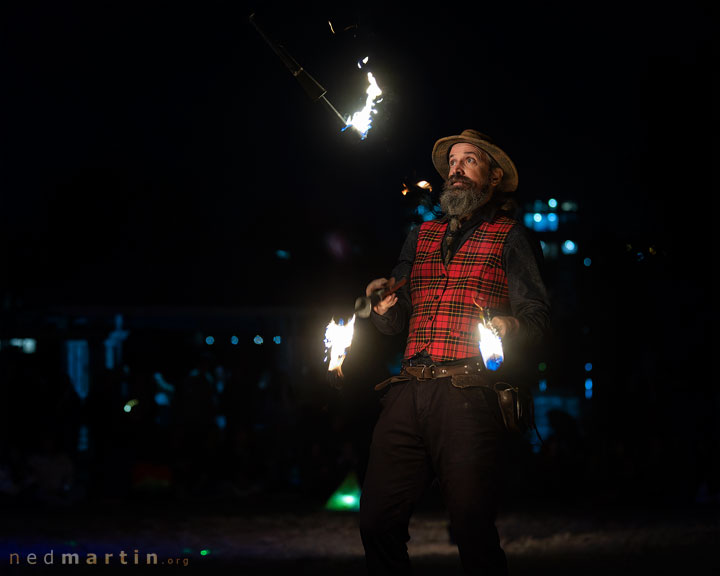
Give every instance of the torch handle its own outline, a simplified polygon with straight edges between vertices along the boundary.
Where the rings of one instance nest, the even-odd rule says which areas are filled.
[[[373,306],[377,305],[380,301],[389,295],[395,292],[407,283],[407,276],[398,281],[392,287],[388,288],[382,288],[373,292],[371,295],[371,301]]]
[[[356,315],[362,318],[368,318],[370,315],[373,307],[379,303],[382,299],[396,291],[407,283],[407,278],[406,276],[389,288],[382,288],[371,293],[370,297],[363,296],[356,299],[355,306],[355,311]]]

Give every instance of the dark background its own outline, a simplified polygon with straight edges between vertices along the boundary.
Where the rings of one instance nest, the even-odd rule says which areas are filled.
[[[347,318],[369,279],[388,275],[423,198],[412,184],[423,179],[441,188],[429,156],[435,140],[471,127],[491,135],[519,166],[522,213],[551,198],[577,205],[557,233],[538,234],[545,243],[573,238],[579,253],[547,258],[547,282],[553,300],[554,334],[547,348],[547,393],[579,400],[576,414],[558,413],[546,448],[523,454],[518,484],[530,498],[707,504],[718,499],[718,396],[710,374],[712,297],[711,102],[710,12],[695,3],[505,3],[465,6],[335,6],[327,9],[268,2],[35,2],[4,5],[0,38],[2,180],[0,184],[0,347],[3,423],[0,463],[10,484],[5,502],[80,502],[95,498],[130,498],[145,493],[187,499],[288,491],[323,501],[351,469],[361,475],[377,402],[371,386],[395,369],[403,338],[383,338],[361,320],[345,366],[345,387],[335,391],[322,366],[324,326],[333,318]],[[368,137],[363,141],[317,101],[312,101],[249,22],[249,15],[327,90],[327,99],[346,116],[363,105],[366,69],[373,71],[384,94]],[[43,489],[29,471],[30,456],[67,455],[75,469],[74,489]],[[67,340],[89,342],[89,396],[79,399],[67,377]],[[121,365],[107,369],[103,346],[119,314],[128,333]],[[175,387],[175,397],[167,410],[152,403],[158,371]],[[25,355],[11,339],[36,338],[37,351]],[[586,362],[592,362],[593,397],[585,398]],[[76,441],[83,426],[90,434],[82,450]],[[134,397],[141,407],[127,414],[122,407]]]

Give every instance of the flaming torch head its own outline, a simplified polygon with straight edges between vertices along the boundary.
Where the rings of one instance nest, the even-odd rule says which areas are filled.
[[[326,328],[325,339],[325,345],[328,363],[328,372],[334,371],[339,377],[343,376],[341,368],[346,355],[347,348],[349,348],[352,342],[354,330],[355,317],[354,314],[350,321],[346,324],[341,320],[337,324],[333,318]]]
[[[503,364],[504,356],[502,342],[496,331],[487,327],[485,323],[481,322],[478,325],[480,339],[479,348],[484,362],[487,369],[493,371],[497,370]]]
[[[372,123],[372,115],[376,113],[375,104],[377,99],[382,93],[373,74],[369,71],[367,75],[369,85],[366,91],[367,95],[365,105],[362,109],[356,112],[346,120],[346,126],[343,130],[352,127],[359,132],[362,140],[366,138]]]

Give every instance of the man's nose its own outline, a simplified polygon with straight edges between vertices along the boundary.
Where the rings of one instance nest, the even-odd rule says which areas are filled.
[[[458,163],[451,167],[450,168],[449,173],[449,177],[455,175],[455,174],[464,175],[464,172],[460,163]]]

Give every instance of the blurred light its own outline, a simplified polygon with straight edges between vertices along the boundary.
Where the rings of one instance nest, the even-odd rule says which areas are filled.
[[[216,424],[218,428],[222,430],[226,428],[227,422],[226,417],[223,415],[217,415],[216,418]]]
[[[254,343],[258,345],[262,345],[264,343],[264,339],[259,335],[256,335],[253,340]]]
[[[285,250],[279,249],[277,250],[276,250],[275,254],[278,259],[285,260],[289,260],[291,256],[290,252]]]
[[[547,368],[547,364],[543,361],[538,364],[538,369],[540,372],[544,372]]]
[[[12,338],[9,342],[10,346],[17,347],[22,349],[24,353],[31,354],[36,351],[36,340],[33,338]]]
[[[402,190],[401,191],[402,195],[405,196],[408,194],[409,190],[407,186],[404,186]]]
[[[427,208],[423,205],[421,204],[417,206],[416,211],[417,214],[422,216],[423,215],[427,212]]]
[[[541,392],[545,392],[547,389],[547,380],[545,379],[540,379],[538,383],[539,389]]]
[[[422,219],[426,222],[434,219],[435,216],[433,212],[429,211],[423,215]]]
[[[587,378],[585,381],[585,389],[588,390],[592,390],[593,386],[593,382],[591,378]]]
[[[553,198],[552,198],[548,200],[548,206],[551,208],[557,208],[558,204],[557,200]]]
[[[78,432],[78,436],[77,451],[82,452],[87,451],[89,447],[89,430],[88,426],[84,424],[79,427]]]
[[[585,398],[587,399],[591,399],[593,395],[593,393],[592,389],[587,389],[585,392]]]
[[[571,240],[566,240],[562,245],[561,250],[563,254],[573,254],[577,253],[578,248],[576,243]]]
[[[350,472],[345,479],[337,489],[330,497],[326,503],[325,508],[329,510],[338,511],[355,511],[359,510],[359,505],[361,493],[358,481],[354,472]]]
[[[559,224],[558,216],[553,212],[549,213],[545,212],[536,211],[532,213],[528,212],[524,214],[524,222],[525,226],[538,232],[557,231]]]
[[[432,191],[432,187],[430,183],[424,180],[423,180],[416,182],[416,186],[429,191]]]
[[[214,337],[212,336],[207,336],[205,339],[206,344],[209,345],[213,345],[215,341]]]
[[[585,259],[584,257],[583,263],[585,267],[590,267],[592,263],[592,262],[591,258],[587,257]]]
[[[236,345],[239,343],[239,339],[237,336],[233,335],[232,337],[231,335],[230,341],[232,345]]]
[[[65,345],[66,349],[66,365],[67,373],[79,397],[84,400],[87,396],[89,391],[89,346],[87,340],[68,340]]]
[[[584,367],[585,371],[589,372],[591,371],[593,367],[591,362],[587,362]]]
[[[200,551],[200,555],[202,556],[206,556],[210,554],[211,553],[210,550],[206,549],[204,549]]]
[[[273,337],[273,342],[276,344],[281,344],[282,340],[281,336],[277,335]]]
[[[561,204],[561,208],[563,211],[572,212],[577,211],[578,207],[576,203],[567,201]]]
[[[130,413],[134,407],[138,405],[140,400],[136,399],[131,399],[125,404],[123,409],[126,413]]]
[[[155,394],[154,400],[156,404],[160,406],[170,406],[170,399],[168,395],[164,392],[159,392]],[[129,412],[127,409],[124,411]]]

